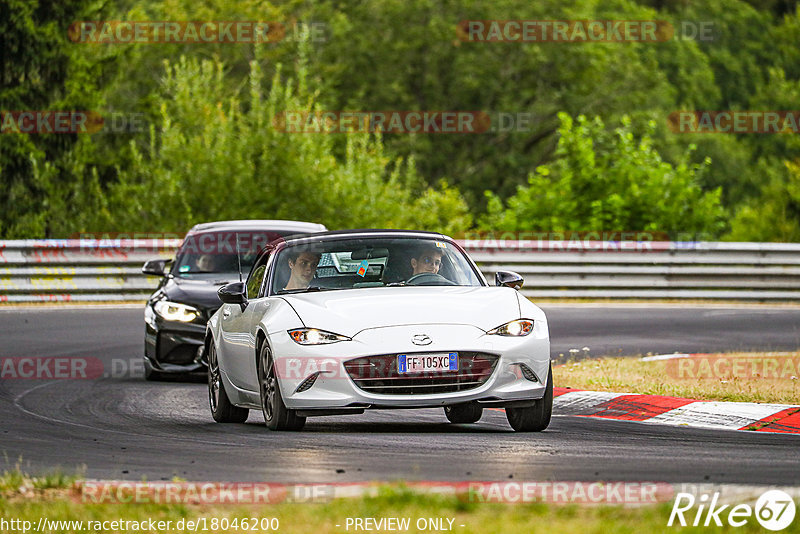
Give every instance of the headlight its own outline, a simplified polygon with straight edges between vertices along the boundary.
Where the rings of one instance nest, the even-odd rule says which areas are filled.
[[[351,338],[337,334],[312,328],[303,328],[301,329],[291,330],[287,332],[295,342],[302,345],[314,345],[335,343],[341,341],[349,341]]]
[[[507,323],[497,327],[487,332],[486,334],[495,335],[519,337],[528,335],[533,331],[534,321],[527,319],[519,319]]]
[[[200,316],[200,312],[196,308],[186,305],[164,300],[154,303],[154,309],[157,314],[167,321],[190,322]]]

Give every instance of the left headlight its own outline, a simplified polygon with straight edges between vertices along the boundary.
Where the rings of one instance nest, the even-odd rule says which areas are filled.
[[[164,319],[169,321],[190,322],[200,316],[200,311],[193,307],[183,304],[162,300],[154,303],[154,309],[156,313]]]
[[[497,335],[515,337],[527,336],[529,334],[533,331],[534,321],[529,319],[521,319],[517,320],[511,321],[488,331],[487,334],[492,335]]]
[[[345,336],[322,330],[311,328],[303,328],[288,331],[288,333],[292,339],[292,340],[301,345],[311,345],[328,344],[343,341],[350,341],[351,339]]]

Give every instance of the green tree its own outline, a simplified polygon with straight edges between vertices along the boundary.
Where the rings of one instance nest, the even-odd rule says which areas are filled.
[[[298,80],[284,79],[278,70],[265,94],[259,64],[253,60],[247,81],[249,92],[245,101],[225,93],[226,74],[224,65],[218,61],[181,58],[177,63],[166,62],[159,128],[153,128],[149,148],[143,152],[132,143],[133,165],[119,171],[119,182],[111,187],[109,212],[113,217],[97,224],[105,228],[140,228],[143,220],[154,229],[179,232],[200,221],[235,218],[281,218],[319,221],[332,228],[355,227],[408,227],[455,232],[469,228],[472,219],[460,193],[443,183],[437,188],[426,187],[417,175],[413,160],[404,161],[387,156],[380,137],[363,133],[346,134],[344,156],[336,157],[335,144],[342,141],[334,135],[286,133],[280,129],[281,114],[287,111],[312,113],[319,108],[308,88],[304,68],[298,68]]]
[[[466,110],[528,114],[533,120],[524,128],[465,135],[386,135],[387,148],[402,156],[415,155],[421,173],[432,185],[444,177],[460,188],[474,209],[483,208],[483,190],[490,187],[503,198],[513,193],[533,168],[552,159],[557,139],[558,111],[613,117],[661,110],[664,115],[676,108],[674,91],[669,76],[675,71],[660,68],[659,61],[673,58],[676,52],[658,52],[666,43],[626,43],[470,42],[460,39],[457,27],[462,20],[532,19],[536,20],[577,19],[644,20],[660,18],[655,11],[626,0],[607,2],[580,0],[576,2],[509,0],[486,2],[474,0],[389,0],[380,2],[350,3],[343,9],[330,2],[317,4],[312,13],[331,23],[331,38],[312,59],[312,68],[331,91],[327,100],[337,109]],[[680,72],[687,91],[697,89],[696,100],[717,89],[703,83],[712,75],[698,72],[707,68],[694,41],[675,45],[692,49],[694,53],[678,56],[686,61]]]
[[[653,147],[649,134],[637,139],[632,130],[630,120],[623,118],[620,126],[609,132],[599,117],[591,120],[582,115],[575,120],[562,112],[559,142],[554,162],[537,168],[528,178],[528,186],[520,186],[504,208],[501,198],[487,191],[489,211],[479,224],[484,229],[506,230],[575,231],[658,231],[670,233],[703,233],[710,236],[717,236],[722,228],[723,211],[720,205],[720,190],[705,192],[698,185],[699,178],[711,162],[693,166],[685,161],[674,166],[664,161]]]
[[[800,242],[800,160],[784,162],[784,172],[771,172],[767,184],[757,199],[738,209],[731,225],[731,232],[724,238],[731,241],[792,242]]]
[[[96,111],[102,102],[101,90],[113,65],[105,58],[106,51],[81,52],[67,38],[67,30],[74,21],[100,15],[91,1],[8,0],[0,3],[0,56],[3,60],[0,64],[0,111],[71,111]],[[91,161],[94,151],[85,138],[75,134],[44,134],[6,133],[0,136],[0,237],[13,238],[54,236],[57,231],[55,227],[84,208],[78,203],[87,200],[87,195],[98,190],[91,183],[97,177],[83,172],[87,160]]]

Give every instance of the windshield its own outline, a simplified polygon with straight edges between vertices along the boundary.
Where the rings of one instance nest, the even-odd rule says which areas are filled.
[[[259,251],[271,241],[297,232],[257,231],[227,231],[225,232],[209,232],[187,235],[177,255],[175,264],[172,269],[172,275],[184,278],[207,278],[211,275],[236,275],[239,271],[237,256],[237,235],[239,243],[238,247],[242,273],[247,274],[252,266]]]
[[[310,291],[380,287],[395,287],[417,285],[442,286],[481,286],[482,282],[462,253],[449,242],[433,239],[407,238],[360,238],[306,242],[286,247],[280,251],[275,261],[275,274],[272,281],[272,292],[277,294]]]

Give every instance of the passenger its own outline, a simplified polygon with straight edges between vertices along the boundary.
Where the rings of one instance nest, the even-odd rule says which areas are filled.
[[[317,266],[322,256],[318,253],[295,250],[290,249],[287,253],[288,257],[288,263],[291,273],[290,278],[284,289],[286,290],[307,289],[315,275]]]

